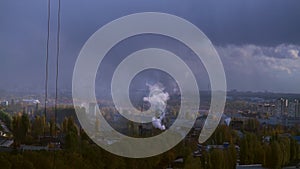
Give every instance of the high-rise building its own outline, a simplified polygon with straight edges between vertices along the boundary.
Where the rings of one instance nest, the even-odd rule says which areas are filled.
[[[91,103],[93,102],[89,103],[89,112],[88,110],[89,114],[90,115],[95,116],[96,114],[96,108],[97,104],[95,103]]]
[[[38,114],[39,107],[39,103],[36,103],[35,108],[35,114]]]
[[[11,105],[14,106],[15,104],[15,103],[14,99],[11,99]]]
[[[278,106],[280,113],[281,117],[283,115],[287,115],[289,111],[289,103],[288,99],[280,98],[277,103],[278,105]]]
[[[1,104],[1,106],[5,107],[8,106],[8,101],[2,101]]]

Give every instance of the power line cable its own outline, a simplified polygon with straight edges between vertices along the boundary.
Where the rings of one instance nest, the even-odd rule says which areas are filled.
[[[58,0],[58,6],[57,23],[57,45],[56,62],[56,77],[55,86],[56,84],[55,89],[55,125],[56,127],[57,120],[57,112],[58,96],[58,87],[59,71],[59,63],[60,47],[60,23],[61,15],[60,17],[61,13],[60,15],[61,8],[61,4],[60,0]],[[56,135],[56,128],[55,129],[55,137]]]
[[[58,0],[58,5],[57,22],[57,28],[56,47],[57,48],[56,53],[56,69],[55,86],[55,109],[54,126],[54,132],[55,140],[57,137],[56,125],[57,123],[57,113],[58,95],[58,88],[59,70],[59,64],[60,46],[60,28],[61,10],[61,2],[62,1]],[[55,166],[56,160],[56,150],[54,150],[53,168],[54,169],[56,168],[56,164]],[[55,147],[56,149],[56,144]]]
[[[48,14],[47,19],[47,32],[46,49],[46,60],[45,77],[45,95],[44,110],[44,114],[46,120],[47,118],[47,110],[48,94],[48,75],[49,67],[48,69],[49,63],[49,53],[50,37],[50,17],[51,13],[50,12],[51,8],[50,4],[50,0],[48,0],[47,8],[48,11],[47,16]],[[45,128],[44,130],[44,137],[45,135]]]

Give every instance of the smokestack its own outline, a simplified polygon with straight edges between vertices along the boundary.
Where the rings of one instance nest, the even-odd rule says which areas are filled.
[[[161,130],[165,130],[166,128],[164,124],[163,126],[163,120],[165,117],[165,111],[167,103],[167,100],[169,100],[169,94],[166,92],[164,92],[164,87],[159,83],[153,84],[155,85],[146,84],[149,88],[149,96],[143,98],[144,101],[148,101],[151,105],[150,109],[153,111],[155,111],[155,115],[156,116],[152,117],[152,125],[156,128]]]

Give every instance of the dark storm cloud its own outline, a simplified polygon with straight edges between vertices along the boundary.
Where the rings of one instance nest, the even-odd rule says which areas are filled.
[[[257,0],[251,1],[240,1],[214,1],[210,2],[203,13],[199,12],[200,16],[196,15],[199,19],[194,20],[197,24],[208,36],[214,43],[219,45],[231,43],[234,44],[244,44],[275,45],[283,43],[294,43],[299,44],[300,40],[300,24],[299,20],[300,14],[300,8],[299,1],[280,1],[276,0],[272,1],[261,1]],[[197,7],[201,5],[200,1],[197,5],[193,6],[191,11],[197,11]]]
[[[88,3],[81,1],[75,0],[71,2],[65,1],[64,4],[65,7],[64,16],[65,25],[71,33],[80,32],[92,33],[106,23],[119,17],[133,13],[149,11],[166,12],[180,16],[190,21],[201,29],[212,41],[215,45],[232,44],[244,44],[275,45],[285,43],[300,44],[300,24],[299,20],[300,16],[300,1],[278,1],[280,0],[264,1],[257,0],[249,1],[232,0],[228,1],[217,1],[215,0],[207,2],[194,0],[189,2],[179,0],[165,1],[115,1],[91,1]],[[75,27],[78,29],[70,29]]]
[[[259,0],[245,1],[236,0],[224,1],[214,0],[210,1],[154,0],[149,1],[143,0],[119,0],[103,1],[63,0],[62,5],[60,79],[59,83],[62,88],[71,88],[72,73],[76,59],[81,48],[85,42],[94,32],[107,23],[122,16],[138,12],[153,11],[174,14],[187,19],[201,29],[216,46],[222,51],[221,56],[226,59],[224,66],[231,81],[229,88],[243,88],[244,84],[240,84],[240,80],[234,69],[229,69],[234,61],[238,63],[247,57],[260,58],[288,58],[295,59],[299,56],[300,34],[300,1]],[[33,88],[43,88],[45,69],[45,54],[47,22],[47,2],[38,0],[17,1],[3,0],[0,3],[0,55],[1,59],[0,66],[0,71],[5,73],[0,84],[0,88],[11,88],[29,86]],[[54,87],[55,61],[55,42],[57,1],[53,0],[51,5],[52,9],[51,22],[50,87]],[[279,65],[271,65],[278,70],[293,73],[297,66],[288,67],[283,60]],[[286,75],[279,73],[280,77],[272,78],[267,70],[262,76],[270,77],[270,81],[286,81]],[[268,88],[269,84],[262,84],[258,87],[250,84],[246,90]],[[258,67],[249,65],[246,73],[241,65],[239,72],[245,75]],[[249,54],[236,55],[232,52],[254,52]],[[249,44],[254,44],[255,50],[248,50]],[[257,76],[248,76],[253,81],[257,81]],[[280,82],[273,90],[281,90]],[[298,90],[296,86],[291,88],[292,92]],[[227,47],[231,43],[235,47]],[[253,64],[259,60],[253,59]],[[292,80],[293,84],[298,83]]]

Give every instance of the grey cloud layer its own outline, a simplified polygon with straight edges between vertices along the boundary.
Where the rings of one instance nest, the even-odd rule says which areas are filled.
[[[62,2],[61,47],[60,78],[59,85],[65,88],[71,88],[72,73],[76,58],[82,46],[89,36],[102,26],[111,21],[122,16],[138,12],[152,11],[169,13],[185,18],[200,28],[217,47],[223,61],[229,84],[229,88],[234,88],[246,90],[266,90],[299,92],[299,77],[300,12],[300,1],[262,0],[242,1],[238,0],[220,1],[189,1],[175,0],[169,1],[153,0],[149,1],[141,0],[134,0],[127,2],[123,0],[103,1],[93,1],[74,0]],[[19,87],[22,91],[27,85],[30,90],[38,88],[42,91],[44,87],[46,34],[47,26],[47,2],[30,0],[26,1],[1,0],[0,5],[0,59],[0,72],[3,72],[0,88],[7,89],[14,89]],[[49,74],[50,87],[54,87],[55,73],[55,41],[56,21],[57,1],[52,1],[51,35],[50,68]]]
[[[227,75],[229,79],[229,83],[232,88],[236,88],[245,90],[249,90],[252,88],[259,90],[271,90],[289,92],[300,92],[300,88],[296,86],[300,86],[300,59],[299,55],[300,47],[299,45],[285,44],[280,44],[280,45],[268,47],[264,46],[250,45],[229,45],[216,47],[222,59],[225,66],[225,70]]]

